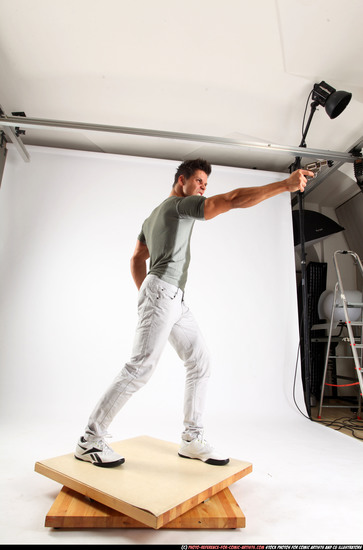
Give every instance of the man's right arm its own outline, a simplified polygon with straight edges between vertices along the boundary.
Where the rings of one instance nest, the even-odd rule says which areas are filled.
[[[244,208],[253,206],[263,201],[286,191],[290,192],[299,191],[303,192],[307,181],[305,176],[309,176],[313,177],[315,173],[305,170],[297,170],[290,175],[287,179],[269,184],[259,187],[239,188],[221,195],[216,195],[206,199],[204,205],[204,216],[206,220],[211,219],[220,214],[227,212],[232,209],[237,208]]]
[[[147,246],[141,242],[142,241],[137,240],[136,246],[132,257],[130,263],[131,272],[135,283],[139,290],[145,278],[147,273],[147,266],[146,262],[150,255]]]

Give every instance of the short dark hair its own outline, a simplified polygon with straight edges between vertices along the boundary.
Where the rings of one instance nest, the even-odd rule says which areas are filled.
[[[190,178],[197,170],[201,170],[205,172],[209,176],[212,170],[211,164],[207,161],[201,158],[197,158],[192,160],[184,161],[178,168],[175,175],[173,186],[174,187],[178,181],[179,177],[182,175],[186,177],[186,179]]]

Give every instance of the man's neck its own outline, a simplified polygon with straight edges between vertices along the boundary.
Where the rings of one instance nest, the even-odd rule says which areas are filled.
[[[174,196],[180,197],[184,197],[185,196],[182,190],[178,184],[176,184],[172,189],[170,194],[169,197]]]

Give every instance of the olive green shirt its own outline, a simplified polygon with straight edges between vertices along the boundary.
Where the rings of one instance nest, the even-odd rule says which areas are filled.
[[[195,219],[204,220],[204,197],[197,195],[184,197],[171,196],[161,203],[144,222],[138,240],[147,246],[150,256],[149,274],[154,274],[163,280],[184,290],[187,279],[187,274],[190,261],[190,241]]]

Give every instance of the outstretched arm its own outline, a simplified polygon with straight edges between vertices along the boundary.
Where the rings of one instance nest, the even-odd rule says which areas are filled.
[[[139,290],[145,278],[147,273],[147,269],[146,260],[150,257],[148,249],[146,245],[137,240],[136,247],[130,262],[131,273],[135,283]]]
[[[297,170],[290,175],[287,179],[269,184],[259,187],[241,188],[222,194],[213,196],[206,199],[204,205],[204,216],[206,220],[211,219],[220,214],[227,212],[232,209],[237,208],[245,208],[253,206],[265,200],[284,192],[304,191],[307,181],[306,176],[314,177],[314,173],[307,170]]]

